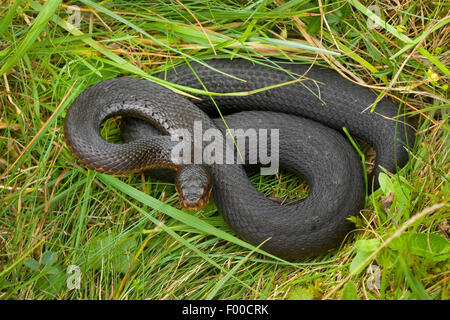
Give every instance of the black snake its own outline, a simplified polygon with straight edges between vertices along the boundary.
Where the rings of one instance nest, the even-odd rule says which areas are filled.
[[[291,205],[283,206],[265,197],[252,186],[241,164],[179,165],[172,162],[171,151],[175,144],[169,137],[175,129],[186,128],[192,132],[194,121],[201,121],[203,130],[214,127],[226,131],[222,118],[214,120],[209,117],[218,118],[217,108],[209,96],[202,96],[198,99],[189,99],[151,81],[133,78],[118,78],[100,82],[83,91],[72,104],[65,119],[65,138],[72,153],[83,163],[92,169],[113,174],[127,173],[152,168],[177,169],[176,186],[183,206],[200,208],[207,203],[211,188],[218,209],[235,232],[245,240],[255,245],[265,242],[262,249],[281,257],[293,260],[325,252],[339,245],[352,226],[347,217],[357,214],[364,204],[365,188],[360,159],[346,138],[338,132],[345,126],[352,135],[366,141],[376,150],[377,167],[373,170],[376,177],[381,170],[378,165],[393,173],[408,161],[407,146],[413,146],[414,134],[396,105],[386,97],[378,101],[373,113],[370,109],[377,96],[370,90],[346,80],[335,71],[305,64],[281,64],[289,73],[241,59],[214,59],[206,61],[210,66],[247,81],[242,81],[219,73],[198,63],[180,66],[156,76],[181,85],[217,93],[246,92],[291,81],[303,75],[306,80],[247,95],[231,96],[213,96],[229,128],[252,129],[279,129],[279,164],[303,176],[310,186],[310,195],[304,200]],[[100,135],[99,128],[106,119],[117,114],[144,120],[152,125],[130,121],[128,138],[121,144],[108,143]]]

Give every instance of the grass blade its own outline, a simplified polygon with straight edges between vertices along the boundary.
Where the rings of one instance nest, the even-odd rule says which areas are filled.
[[[63,0],[47,0],[32,25],[30,29],[26,34],[25,38],[21,41],[17,48],[14,52],[10,54],[8,59],[3,65],[0,69],[0,77],[13,67],[16,63],[26,52],[34,43],[39,35],[43,30],[48,22],[53,16],[55,12]],[[3,25],[3,21],[0,27],[0,32]],[[8,17],[4,18],[7,19]]]

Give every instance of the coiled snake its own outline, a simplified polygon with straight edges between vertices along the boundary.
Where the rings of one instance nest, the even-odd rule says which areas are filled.
[[[121,174],[152,168],[167,168],[177,170],[176,185],[183,206],[200,208],[207,203],[211,188],[218,209],[232,229],[245,240],[255,245],[265,242],[261,249],[284,258],[294,260],[328,251],[339,244],[351,228],[348,217],[357,214],[364,204],[365,188],[360,159],[345,137],[338,132],[345,126],[351,135],[363,139],[376,149],[376,163],[392,173],[408,161],[406,146],[413,146],[414,134],[404,118],[398,116],[399,108],[387,98],[378,101],[374,113],[370,109],[377,96],[366,88],[350,82],[334,71],[315,66],[296,64],[280,64],[292,74],[242,59],[214,59],[206,61],[210,66],[247,81],[242,81],[219,73],[198,63],[180,66],[157,76],[177,84],[218,93],[245,92],[290,81],[304,75],[305,80],[248,95],[232,96],[213,96],[229,128],[250,129],[279,129],[279,161],[281,165],[303,176],[310,186],[310,195],[304,200],[288,206],[283,206],[265,197],[252,186],[242,164],[179,165],[173,162],[171,152],[175,144],[170,137],[174,130],[182,128],[192,131],[194,121],[201,121],[203,130],[214,128],[226,130],[222,119],[212,120],[210,116],[218,118],[217,108],[210,97],[206,96],[191,100],[151,81],[132,78],[119,78],[103,81],[88,88],[77,97],[68,111],[65,120],[65,138],[70,149],[79,161],[93,169],[112,174]],[[100,126],[108,117],[122,115],[145,120],[152,126],[130,121],[128,139],[122,144],[107,143],[99,133]],[[376,177],[381,169],[377,166],[374,171]]]

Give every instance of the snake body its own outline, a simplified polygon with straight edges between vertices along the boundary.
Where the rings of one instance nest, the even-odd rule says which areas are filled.
[[[339,244],[351,228],[348,217],[357,214],[364,204],[365,189],[360,160],[344,136],[337,132],[346,127],[351,134],[366,141],[376,149],[376,163],[392,173],[407,162],[408,154],[405,147],[413,144],[413,133],[403,117],[398,117],[399,108],[386,97],[376,103],[375,113],[369,109],[376,100],[376,95],[368,89],[348,81],[334,71],[313,66],[296,64],[282,64],[291,74],[242,59],[216,59],[206,61],[211,66],[245,81],[226,76],[198,63],[180,66],[157,76],[177,84],[220,93],[249,91],[291,81],[299,76],[304,76],[306,80],[243,96],[214,96],[214,101],[219,107],[229,128],[251,129],[280,129],[279,141],[280,165],[294,171],[305,178],[310,186],[310,194],[304,201],[288,206],[282,206],[266,198],[252,186],[242,165],[238,164],[219,164],[184,166],[173,163],[170,155],[175,143],[169,137],[176,129],[185,128],[192,130],[193,122],[201,120],[203,129],[218,128],[225,131],[223,120],[210,119],[218,116],[215,104],[206,95],[192,101],[150,81],[132,78],[118,78],[100,82],[83,91],[72,104],[65,119],[65,138],[70,149],[81,162],[96,170],[114,174],[131,172],[152,168],[166,168],[178,170],[177,190],[200,197],[203,206],[210,195],[198,188],[211,184],[216,205],[232,229],[245,240],[255,245],[263,244],[262,249],[283,258],[295,260],[329,251]],[[108,143],[98,133],[102,122],[115,115],[123,115],[144,120],[151,125],[135,123],[123,144]],[[382,171],[377,165],[375,175]],[[188,204],[191,200],[187,197],[184,201]]]

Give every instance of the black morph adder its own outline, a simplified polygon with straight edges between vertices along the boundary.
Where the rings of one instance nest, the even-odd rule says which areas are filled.
[[[365,189],[360,160],[344,136],[335,131],[346,127],[352,135],[367,141],[376,149],[377,164],[392,172],[406,163],[409,158],[405,146],[413,146],[414,135],[403,117],[398,121],[399,108],[386,98],[378,102],[374,112],[370,112],[370,106],[376,101],[376,95],[366,88],[352,83],[331,70],[297,64],[279,64],[293,74],[241,59],[229,60],[216,59],[206,61],[209,65],[246,81],[237,80],[219,73],[197,63],[192,63],[190,67],[183,65],[158,76],[174,83],[199,89],[205,89],[202,84],[211,92],[243,92],[291,81],[303,75],[306,80],[245,96],[213,96],[230,128],[280,129],[280,165],[305,177],[310,186],[310,195],[299,203],[283,206],[266,198],[252,186],[242,165],[175,165],[171,159],[171,151],[175,143],[169,138],[175,129],[184,128],[192,131],[194,121],[202,120],[203,130],[218,127],[224,129],[223,120],[215,121],[208,116],[219,116],[209,96],[202,96],[200,100],[191,100],[153,82],[132,78],[120,78],[104,81],[90,87],[80,94],[68,111],[65,121],[65,138],[70,149],[81,162],[95,170],[113,174],[121,174],[152,168],[168,168],[177,170],[176,185],[182,205],[186,207],[202,207],[207,203],[212,185],[213,195],[219,211],[234,231],[247,242],[257,245],[269,239],[261,248],[283,258],[294,260],[328,251],[339,244],[352,227],[347,217],[357,214],[364,204]],[[99,128],[106,119],[117,115],[123,115],[147,121],[161,133],[156,135],[153,130],[130,129],[138,132],[132,139],[121,144],[108,143],[100,135]],[[382,171],[376,166],[375,175]]]

